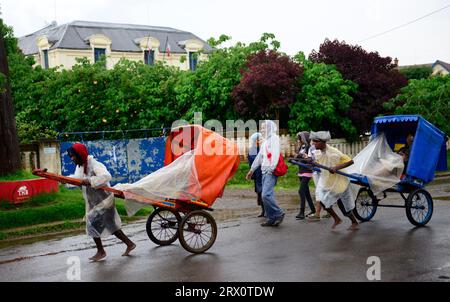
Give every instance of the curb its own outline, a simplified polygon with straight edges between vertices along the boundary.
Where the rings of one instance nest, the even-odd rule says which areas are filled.
[[[450,173],[446,173],[444,174],[437,174],[436,173],[435,178],[441,178],[450,177]]]

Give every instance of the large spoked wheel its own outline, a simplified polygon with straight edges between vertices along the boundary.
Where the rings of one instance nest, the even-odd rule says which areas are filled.
[[[181,220],[181,217],[179,213],[168,209],[162,208],[156,208],[147,219],[146,229],[148,236],[152,242],[162,246],[171,244],[177,239],[179,234],[178,230],[178,226]]]
[[[208,250],[215,242],[217,235],[217,226],[213,217],[205,211],[198,210],[196,211],[192,211],[183,218],[179,226],[179,240],[184,249],[192,253],[202,253]]]
[[[363,222],[370,221],[374,216],[376,212],[378,204],[378,200],[377,199],[369,188],[364,188],[364,187],[359,190],[358,195],[355,202],[355,207],[353,211],[354,214],[357,219]]]
[[[425,190],[421,189],[417,189],[408,195],[406,202],[406,214],[408,219],[413,225],[418,226],[423,226],[427,224],[431,219],[433,212],[433,201],[431,195]]]

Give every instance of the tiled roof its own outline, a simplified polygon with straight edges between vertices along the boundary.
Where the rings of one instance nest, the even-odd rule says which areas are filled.
[[[103,34],[112,40],[111,51],[136,52],[141,52],[139,45],[135,43],[136,40],[148,36],[154,37],[160,41],[159,52],[165,52],[166,44],[166,40],[170,46],[171,53],[187,53],[182,47],[184,41],[190,39],[197,39],[203,42],[205,51],[209,52],[213,49],[207,43],[192,33],[172,28],[141,25],[108,23],[83,21],[75,21],[59,26],[51,25],[26,36],[19,38],[19,46],[25,55],[29,55],[38,53],[38,48],[36,44],[36,37],[43,35],[47,36],[52,49],[60,48],[67,49],[92,49],[86,39],[90,36],[96,34]]]
[[[450,64],[439,60],[438,60],[432,65],[433,69],[435,67],[433,66],[440,65],[449,72],[450,72]]]

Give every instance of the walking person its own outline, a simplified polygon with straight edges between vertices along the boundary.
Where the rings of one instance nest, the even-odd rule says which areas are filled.
[[[261,213],[258,217],[265,217],[264,204],[262,198],[262,174],[261,167],[258,167],[253,174],[252,178],[254,181],[255,191],[257,195],[257,205],[261,207]],[[257,132],[250,136],[250,141],[251,145],[249,149],[248,157],[249,165],[251,166],[260,151],[260,147],[262,142],[262,137],[261,133]]]
[[[320,175],[320,171],[314,170],[312,176],[313,181],[315,186],[315,208],[316,212],[307,215],[308,221],[320,221],[321,219],[322,205],[320,199],[320,193],[318,189],[318,184]],[[311,143],[308,154],[308,158],[313,161],[316,161],[316,149],[313,143],[311,141]],[[324,218],[329,218],[332,216],[327,212],[323,217]]]
[[[76,166],[75,173],[69,176],[75,178],[82,180],[82,191],[86,204],[86,233],[93,238],[97,248],[97,252],[93,257],[89,258],[92,261],[99,261],[107,256],[102,244],[101,238],[113,234],[128,246],[122,256],[127,256],[137,246],[121,231],[121,220],[116,209],[114,199],[114,193],[95,188],[103,186],[109,186],[109,182],[112,178],[106,167],[92,156],[88,154],[86,146],[80,143],[75,143],[66,151]]]
[[[267,221],[261,224],[263,226],[278,226],[283,221],[285,214],[283,210],[278,205],[275,199],[274,188],[277,182],[278,177],[273,173],[277,166],[280,154],[280,140],[277,134],[277,125],[272,120],[265,120],[261,127],[261,131],[264,141],[261,146],[261,150],[256,157],[249,171],[246,176],[246,180],[250,180],[258,167],[261,167],[262,175],[262,197]]]
[[[305,219],[305,201],[307,201],[311,212],[306,215],[309,216],[315,214],[316,212],[314,204],[312,200],[309,188],[309,183],[313,175],[313,171],[310,169],[300,166],[299,165],[299,170],[298,175],[300,182],[299,194],[300,198],[300,211],[298,215],[296,215],[296,219],[301,220]],[[299,158],[307,158],[310,147],[309,132],[304,131],[297,133],[297,137],[299,145],[299,150],[297,156]]]
[[[333,204],[337,203],[342,213],[351,220],[351,225],[348,230],[359,230],[358,223],[353,213],[355,205],[349,186],[350,182],[348,178],[342,175],[336,174],[336,171],[346,168],[353,164],[353,160],[347,155],[326,143],[331,137],[329,131],[311,132],[310,137],[316,149],[315,155],[317,163],[331,168],[328,170],[322,168],[318,180],[317,189],[318,197],[323,208],[333,217],[334,221],[332,229],[336,229],[337,225],[342,224],[342,220],[332,208]]]

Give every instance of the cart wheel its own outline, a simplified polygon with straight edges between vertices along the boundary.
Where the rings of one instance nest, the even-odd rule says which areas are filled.
[[[178,225],[181,220],[181,217],[179,213],[168,209],[162,208],[156,208],[151,214],[148,218],[146,226],[146,230],[149,237],[153,242],[157,244],[162,246],[169,245],[175,241],[178,237]]]
[[[406,202],[406,214],[408,219],[413,225],[418,226],[423,226],[427,224],[430,220],[432,216],[433,212],[433,201],[431,195],[425,190],[421,189],[417,189],[408,195]]]
[[[200,210],[189,212],[184,218],[183,218],[179,226],[179,240],[184,249],[192,253],[202,253],[208,250],[215,242],[217,235],[217,226],[215,220],[210,214]]]
[[[364,222],[371,220],[374,216],[376,212],[378,204],[378,201],[371,190],[363,187],[359,190],[358,195],[355,202],[355,207],[353,211],[356,218],[361,221]]]

